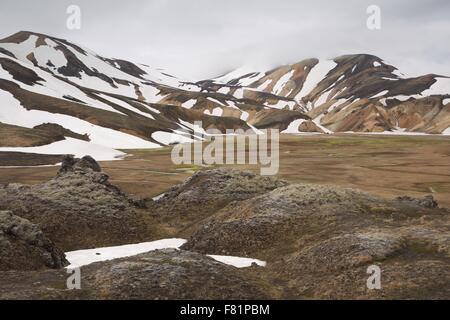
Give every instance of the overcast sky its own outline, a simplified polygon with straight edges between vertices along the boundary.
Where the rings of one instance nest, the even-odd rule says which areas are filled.
[[[104,56],[121,58],[163,68],[174,74],[200,79],[218,75],[243,65],[249,65],[255,68],[269,68],[281,64],[295,62],[309,57],[330,58],[343,54],[356,53],[369,53],[377,55],[410,75],[433,73],[450,75],[450,0],[444,0],[279,0],[111,0],[41,0],[37,1],[21,0],[0,0],[0,37],[5,37],[20,30],[29,30],[64,38],[89,48]],[[69,30],[66,26],[67,15],[66,10],[69,4],[79,5],[82,14],[80,30]],[[381,30],[370,30],[366,27],[367,7],[374,4],[381,8]]]

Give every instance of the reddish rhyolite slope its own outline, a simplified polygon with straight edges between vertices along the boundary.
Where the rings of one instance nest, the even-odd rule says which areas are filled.
[[[236,71],[216,79],[203,81],[196,83],[208,91],[219,91],[240,97],[265,100],[266,105],[293,110],[301,110],[309,115],[315,123],[335,132],[353,131],[358,132],[376,132],[383,131],[441,133],[449,133],[450,121],[450,81],[448,77],[432,74],[408,79],[394,67],[375,56],[363,54],[342,56],[331,60],[308,59],[295,64],[282,66],[267,72],[242,72]],[[275,101],[269,102],[271,95],[280,96],[290,100],[289,102]],[[297,125],[292,131],[297,131]]]

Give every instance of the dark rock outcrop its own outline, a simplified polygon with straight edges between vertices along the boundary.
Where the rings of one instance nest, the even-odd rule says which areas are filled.
[[[45,271],[31,273],[17,272],[4,274],[0,281],[0,299],[114,299],[163,300],[196,299],[200,300],[219,299],[268,299],[271,295],[270,285],[264,280],[256,277],[243,270],[221,263],[201,254],[173,249],[164,249],[141,254],[136,256],[91,264],[82,268],[81,290],[65,290],[67,273],[60,271],[49,272]]]
[[[229,204],[230,202],[248,199],[262,194],[287,184],[287,182],[271,177],[265,177],[254,174],[254,173],[231,169],[220,168],[211,170],[199,171],[182,183],[174,187],[165,193],[164,196],[153,203],[150,209],[162,219],[174,225],[179,226],[189,225],[210,215]]]
[[[411,204],[427,208],[438,208],[438,204],[434,199],[432,195],[428,195],[420,199],[414,198],[407,196],[402,196],[397,198],[397,200],[402,202],[411,203]]]
[[[450,299],[450,211],[439,207],[429,196],[423,200],[404,197],[389,200],[357,190],[325,185],[299,184],[289,185],[274,178],[266,178],[240,171],[223,169],[201,171],[166,193],[164,197],[154,202],[148,212],[174,226],[178,236],[189,229],[190,238],[181,250],[170,249],[151,252],[131,257],[96,263],[83,267],[82,291],[67,292],[62,271],[37,271],[30,273],[9,271],[0,277],[0,298],[22,298],[26,297],[108,299],[262,299],[266,298],[301,299]],[[66,158],[66,168],[57,178],[30,191],[33,187],[12,185],[0,190],[0,199],[27,215],[36,214],[53,236],[64,237],[64,233],[55,231],[57,226],[69,235],[65,240],[76,241],[80,249],[81,235],[91,244],[137,242],[130,232],[141,226],[129,199],[104,180],[90,160],[82,161]],[[204,254],[219,254],[257,258],[268,262],[265,268],[255,267],[239,269],[217,262]],[[381,271],[381,290],[372,290],[367,288],[368,267],[378,266]],[[90,198],[82,208],[72,195],[79,201]],[[80,229],[67,229],[74,222]],[[64,201],[69,201],[72,207],[68,210]],[[158,229],[167,226],[159,220]],[[51,206],[58,202],[58,213]]]
[[[136,256],[102,263],[93,264],[84,268],[83,272],[88,291],[92,290],[93,298],[100,299],[155,299],[159,300],[180,299],[263,299],[268,297],[263,288],[258,282],[241,273],[239,269],[218,262],[201,254],[172,249],[154,251]]]
[[[68,172],[81,172],[89,170],[96,172],[102,172],[100,165],[90,156],[85,156],[80,159],[75,159],[73,155],[66,155],[63,159],[60,170],[58,171],[58,175],[60,176]]]
[[[284,298],[345,299],[366,298],[408,299],[448,299],[450,295],[450,273],[448,268],[450,264],[450,212],[446,209],[439,209],[434,201],[429,197],[420,200],[405,197],[389,200],[356,190],[320,185],[299,184],[286,186],[246,200],[232,202],[200,223],[182,249],[204,253],[254,257],[267,261],[267,265],[262,274],[278,284]],[[367,267],[377,264],[383,271],[382,290],[369,290],[366,285]],[[409,272],[415,275],[410,277]]]
[[[46,235],[60,247],[66,251],[84,248],[107,246],[151,240],[154,233],[153,226],[148,224],[143,213],[134,206],[135,201],[124,194],[115,186],[109,183],[109,177],[101,171],[100,167],[96,161],[90,157],[75,159],[70,156],[66,156],[63,161],[62,167],[55,178],[47,182],[32,186],[16,184],[0,186],[0,209],[10,210],[17,215],[39,224]]]
[[[0,211],[0,271],[13,270],[35,270],[45,268],[61,268],[69,264],[63,252],[54,245],[43,233],[38,226],[27,220],[14,215],[7,211]]]

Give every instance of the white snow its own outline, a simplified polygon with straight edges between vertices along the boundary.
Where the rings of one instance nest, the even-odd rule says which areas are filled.
[[[249,113],[245,111],[242,111],[242,113],[240,117],[241,120],[246,121],[247,121],[248,117],[249,117]]]
[[[223,103],[216,99],[210,97],[206,98],[211,101],[220,105],[225,105]]]
[[[28,64],[32,64],[32,62],[27,59],[27,55],[35,50],[38,37],[35,35],[30,35],[28,39],[18,44],[14,43],[1,43],[0,46],[14,54],[17,59],[22,61],[23,62]]]
[[[227,103],[229,107],[236,109],[239,109],[236,105],[235,101],[227,100],[226,103]]]
[[[230,256],[212,255],[207,255],[217,261],[221,262],[228,265],[231,265],[238,268],[242,268],[249,267],[254,263],[258,265],[259,266],[265,267],[267,262],[256,259],[239,257]]]
[[[70,96],[84,102],[89,106],[96,108],[121,114],[121,113],[110,106],[92,98],[88,97],[85,93],[74,86],[72,86],[52,76],[38,68],[32,68],[40,78],[44,79],[45,82],[40,85],[35,85],[31,86],[15,80],[9,73],[0,66],[0,78],[14,82],[22,88],[32,92],[57,98],[67,100],[64,96]],[[20,61],[16,60],[14,61],[25,67],[30,67]],[[0,53],[0,57],[5,56]]]
[[[99,161],[117,160],[123,158],[126,154],[122,152],[106,147],[81,140],[71,138],[67,138],[64,140],[52,143],[47,145],[35,147],[0,147],[0,152],[20,152],[42,154],[72,154],[76,157],[80,158],[86,155],[89,155]]]
[[[382,65],[377,61],[374,61],[373,64],[374,67],[378,67]]]
[[[36,59],[41,66],[47,67],[46,64],[49,59],[56,67],[66,65],[67,61],[63,54],[58,50],[55,49],[56,43],[46,39],[46,45],[36,47],[37,36],[31,35],[27,40],[19,44],[9,43],[1,44],[1,46],[14,54],[22,65],[25,64],[30,67],[31,62],[26,58],[29,53],[34,53]],[[87,49],[83,48],[86,52],[86,56],[69,45],[65,45],[68,50],[72,52],[75,56],[89,68],[94,71],[94,68],[99,72],[118,79],[126,80],[132,82],[137,82],[138,79],[124,72],[102,60],[93,52]],[[81,79],[76,77],[67,77],[57,72],[55,68],[51,68],[61,76],[68,78],[72,81],[82,86],[105,92],[119,94],[130,97],[136,97],[135,91],[133,86],[126,86],[117,84],[118,88],[115,88],[105,81],[93,76],[88,76],[83,72],[81,72]],[[49,82],[49,74],[37,68],[32,69],[42,78]],[[66,91],[56,90],[56,92],[62,92],[66,93]],[[56,78],[52,82],[58,82]],[[45,73],[47,76],[40,76]],[[70,85],[64,84],[67,88]]]
[[[381,92],[380,92],[377,94],[376,94],[370,98],[372,98],[381,97],[385,95],[389,92],[389,90],[385,90]]]
[[[141,106],[148,109],[152,112],[158,114],[162,113],[158,110],[144,103],[139,102]]]
[[[194,91],[200,91],[200,87],[185,83],[187,82],[193,82],[188,79],[181,79],[176,75],[167,75],[167,73],[164,69],[156,68],[152,68],[148,66],[140,64],[139,67],[147,73],[144,77],[149,80],[166,85],[174,87],[186,87],[187,90]]]
[[[257,87],[257,90],[262,91],[264,91],[269,85],[273,80],[271,79],[267,79],[267,80],[263,82],[260,86]]]
[[[166,193],[164,193],[166,192],[162,193],[152,198],[153,201],[156,201],[162,198],[163,198]]]
[[[179,248],[187,241],[184,239],[172,238],[170,239],[165,239],[149,242],[111,247],[106,247],[93,249],[81,250],[66,252],[66,258],[71,264],[66,268],[76,268],[96,262],[128,257],[155,250],[171,248]]]
[[[87,54],[83,54],[71,46],[66,46],[68,50],[69,50],[86,66],[93,71],[95,70],[106,75],[111,78],[115,78],[120,79],[131,81],[131,82],[136,81],[135,77],[122,71],[99,58],[97,54],[86,48],[82,48]],[[104,82],[109,86],[109,83]]]
[[[316,107],[321,105],[327,102],[329,96],[331,92],[332,91],[328,91],[319,96],[319,98],[315,101],[314,102],[314,106]]]
[[[400,79],[396,78],[382,77],[380,78],[382,79],[392,81],[397,81]]]
[[[181,106],[188,109],[192,108],[197,102],[197,99],[191,99],[183,103],[182,104]]]
[[[336,108],[342,104],[346,103],[348,101],[345,99],[340,99],[336,101],[328,108],[328,110],[326,111],[330,112],[334,110]]]
[[[410,99],[411,98],[418,99],[423,98],[419,95],[399,95],[390,97],[389,98],[388,100],[396,99],[400,101],[406,101]]]
[[[193,142],[193,140],[186,137],[180,134],[167,132],[163,131],[157,131],[153,133],[152,134],[152,138],[162,144],[167,145],[178,143],[186,143]]]
[[[310,93],[327,74],[337,65],[334,61],[330,60],[322,60],[312,68],[307,77],[306,81],[305,81],[301,90],[295,98],[295,100],[299,101],[305,96]]]
[[[246,124],[258,135],[263,134],[265,133],[261,130],[260,130],[251,124],[249,123]]]
[[[104,99],[109,101],[113,103],[123,107],[131,111],[139,114],[148,118],[155,120],[155,119],[151,114],[144,112],[143,112],[140,110],[122,100],[109,96],[105,94],[97,94],[100,96]]]
[[[62,51],[58,50],[54,48],[57,44],[47,39],[46,40],[47,45],[37,47],[34,51],[34,56],[40,66],[44,67],[48,67],[47,62],[49,61],[55,66],[51,69],[56,69],[67,65],[67,60]]]
[[[224,94],[228,94],[230,90],[230,88],[228,87],[222,87],[216,92]]]
[[[292,77],[294,73],[294,70],[291,70],[291,71],[285,74],[281,77],[279,79],[275,85],[272,91],[273,93],[277,95],[280,94],[286,84]]]
[[[308,120],[302,119],[297,119],[293,121],[292,121],[285,130],[280,133],[300,133],[299,128],[300,124]]]
[[[442,134],[445,135],[450,135],[450,127],[449,127],[443,131]]]
[[[434,95],[441,95],[450,94],[450,78],[447,78],[440,77],[436,78],[437,81],[428,89],[422,92],[421,94],[425,96]]]
[[[212,116],[216,116],[220,117],[222,115],[223,111],[223,109],[219,107],[217,107],[213,109],[212,114],[208,109],[204,110],[204,114],[210,115]]]
[[[244,89],[242,88],[237,89],[234,93],[233,96],[239,99],[242,99],[244,96]]]
[[[19,101],[14,98],[8,91],[0,91],[0,122],[30,128],[46,123],[53,123],[58,124],[74,132],[81,134],[88,134],[92,144],[104,146],[109,148],[122,149],[154,148],[159,147],[159,145],[135,136],[131,135],[115,130],[99,126],[71,116],[60,114],[56,114],[38,110],[27,110],[21,106]]]
[[[219,107],[217,107],[213,109],[212,115],[215,116],[221,116],[223,113],[223,109]]]
[[[278,102],[272,105],[266,104],[270,107],[273,108],[282,109],[288,106],[288,107],[291,111],[296,103],[294,101],[278,100]]]
[[[146,102],[152,103],[156,103],[160,101],[164,97],[159,95],[160,91],[160,90],[150,85],[141,84],[139,87],[139,89],[144,97]]]
[[[450,103],[450,98],[446,98],[445,100],[444,98],[442,104],[444,105],[448,105],[446,104]]]
[[[181,124],[186,127],[192,130],[196,133],[199,133],[203,135],[207,135],[206,131],[200,126],[196,124],[193,124],[189,122],[185,121],[181,119],[179,119],[180,124]]]
[[[264,73],[258,73],[255,75],[252,73],[255,73],[253,68],[250,66],[243,66],[241,67],[236,69],[229,73],[217,78],[213,79],[217,82],[222,83],[227,83],[232,80],[239,78],[247,74],[252,74],[252,75],[248,77],[243,78],[239,80],[239,85],[243,86],[247,86],[257,81],[263,77],[264,77]]]
[[[239,80],[239,85],[244,86],[248,86],[264,77],[265,75],[265,73],[261,73],[261,72],[256,75],[250,76],[252,77],[243,78]]]
[[[393,74],[400,78],[404,78],[405,76],[405,74],[401,72],[397,69],[396,69],[391,73]]]
[[[314,123],[326,133],[332,133],[332,131],[321,125],[321,120],[324,116],[324,114],[322,114],[320,115],[314,119],[313,120]]]
[[[129,257],[152,251],[171,248],[172,249],[179,249],[182,245],[186,243],[186,239],[173,238],[148,242],[110,247],[97,248],[91,249],[73,251],[65,253],[66,257],[70,264],[67,268],[70,269],[77,268],[97,262]],[[249,267],[255,264],[264,267],[266,266],[266,262],[261,260],[243,257],[215,255],[206,255],[219,262],[239,268]]]

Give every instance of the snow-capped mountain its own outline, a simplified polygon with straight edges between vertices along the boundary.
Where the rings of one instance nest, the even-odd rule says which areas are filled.
[[[372,132],[389,131],[439,133],[450,133],[450,79],[444,76],[430,75],[407,79],[394,67],[371,55],[349,55],[330,60],[307,59],[291,65],[281,66],[269,71],[250,71],[244,67],[219,77],[196,82],[179,79],[160,69],[119,59],[106,58],[69,41],[31,32],[20,32],[0,41],[0,151],[20,151],[50,154],[72,153],[78,155],[89,153],[101,160],[124,156],[118,149],[152,148],[173,143],[199,139],[198,128],[194,130],[193,121],[202,121],[203,129],[214,128],[224,131],[228,129],[276,128],[286,133],[313,132]]]
[[[197,82],[204,90],[221,92],[262,102],[269,107],[282,108],[290,110],[299,110],[307,114],[317,126],[326,131],[341,132],[349,131],[364,132],[392,131],[438,133],[449,132],[450,120],[450,77],[432,74],[408,79],[394,67],[375,56],[364,54],[342,56],[331,60],[307,59],[291,65],[282,66],[266,72],[248,72],[241,74],[234,72],[215,79]],[[269,99],[274,96],[288,100]],[[292,132],[298,132],[297,127]]]
[[[25,151],[40,153],[71,153],[78,150],[82,153],[92,149],[99,160],[123,155],[118,149],[143,148],[152,148],[173,143],[198,139],[192,124],[195,120],[202,121],[205,128],[213,127],[221,130],[241,128],[250,129],[244,120],[233,117],[219,117],[162,102],[167,94],[195,94],[194,88],[161,71],[122,60],[104,58],[88,50],[64,40],[28,32],[21,32],[0,41],[0,125],[4,134],[0,141],[1,151],[18,150],[13,147],[31,147]],[[191,132],[191,136],[186,136],[185,131]]]

